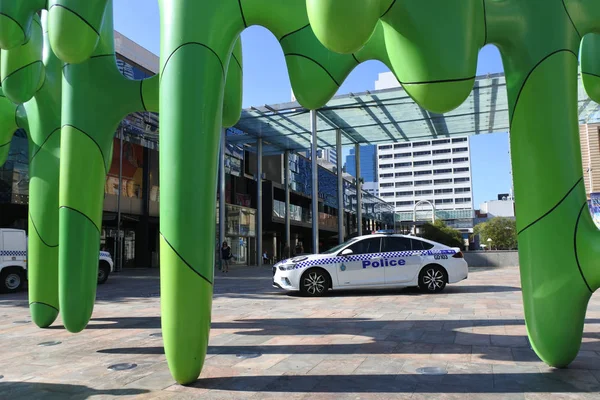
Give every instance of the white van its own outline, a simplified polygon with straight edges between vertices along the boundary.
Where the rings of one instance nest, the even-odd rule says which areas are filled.
[[[0,292],[11,293],[19,291],[23,286],[27,278],[27,236],[25,230],[9,229],[4,228],[0,230]],[[98,284],[104,284],[113,270],[113,261],[109,252],[100,252],[98,274]]]

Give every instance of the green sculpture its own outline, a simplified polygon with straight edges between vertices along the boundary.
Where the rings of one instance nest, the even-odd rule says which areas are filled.
[[[518,218],[520,259],[526,322],[531,344],[540,358],[551,366],[568,366],[579,350],[587,301],[600,284],[600,270],[594,262],[600,253],[599,233],[585,209],[586,201],[578,136],[577,93],[578,54],[581,46],[582,71],[586,89],[595,102],[600,99],[600,3],[596,0],[219,0],[159,0],[161,17],[161,76],[142,82],[127,81],[115,69],[112,36],[112,0],[0,0],[0,47],[15,53],[35,32],[33,17],[38,9],[48,8],[48,35],[51,49],[65,64],[63,76],[60,157],[60,194],[53,211],[34,206],[35,224],[40,212],[58,216],[59,304],[67,329],[78,332],[86,326],[92,311],[102,206],[102,184],[111,155],[111,141],[118,122],[128,111],[160,109],[161,239],[161,302],[164,345],[171,372],[179,383],[190,383],[198,377],[206,354],[210,325],[214,255],[217,159],[221,126],[234,125],[241,109],[241,49],[237,37],[249,25],[262,25],[274,33],[283,48],[294,92],[304,108],[319,109],[333,96],[349,73],[360,63],[373,58],[384,62],[395,74],[409,95],[421,106],[439,114],[459,106],[469,94],[475,80],[478,50],[490,42],[501,50],[506,75],[510,108],[512,158]],[[21,83],[12,87],[11,101],[22,102],[38,88],[39,64],[28,64]],[[0,106],[0,146],[7,141],[5,132],[14,129],[7,117],[15,108],[3,102]],[[38,246],[40,271],[45,260],[56,256]],[[47,309],[36,322],[42,326],[52,319]],[[13,63],[26,66],[29,55],[23,54]],[[55,303],[54,290],[41,291]],[[52,193],[38,193],[40,200]]]

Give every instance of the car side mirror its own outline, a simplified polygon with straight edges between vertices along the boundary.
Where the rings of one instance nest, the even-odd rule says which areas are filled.
[[[354,253],[353,252],[351,249],[346,249],[344,250],[339,254],[342,256],[348,256]]]

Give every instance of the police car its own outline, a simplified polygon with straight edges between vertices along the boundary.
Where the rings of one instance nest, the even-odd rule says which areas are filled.
[[[462,281],[468,277],[468,266],[460,249],[450,247],[418,237],[393,234],[376,234],[357,237],[320,254],[301,256],[281,261],[273,267],[273,286],[288,291],[298,291],[307,296],[322,296],[330,289],[384,288],[417,286],[427,293],[437,293],[442,291],[447,284]]]

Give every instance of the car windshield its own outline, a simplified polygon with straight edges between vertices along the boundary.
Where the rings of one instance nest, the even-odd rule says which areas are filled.
[[[348,241],[338,245],[328,250],[321,253],[322,254],[332,254],[337,252],[343,248],[357,241],[357,239],[352,239]]]

